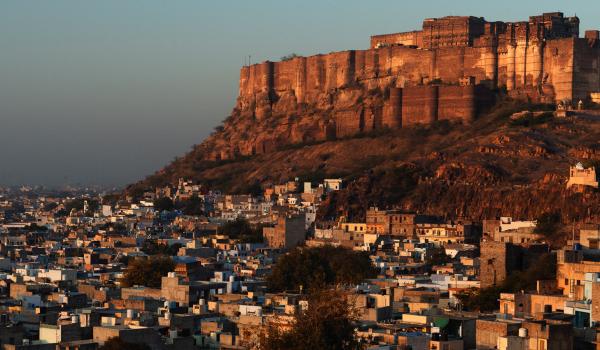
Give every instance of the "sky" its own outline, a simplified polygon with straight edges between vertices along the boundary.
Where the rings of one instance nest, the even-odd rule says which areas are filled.
[[[423,18],[450,15],[484,16],[487,20],[524,21],[531,15],[557,11],[580,16],[582,34],[585,29],[600,28],[600,1],[578,1],[530,0],[525,1],[449,0],[410,1],[246,0],[53,0],[49,1],[1,0],[0,5],[0,185],[36,184],[54,186],[69,184],[123,186],[149,175],[203,140],[232,110],[237,96],[239,69],[250,54],[252,63],[278,59],[289,53],[308,55],[343,50],[368,48],[370,35],[420,29]]]

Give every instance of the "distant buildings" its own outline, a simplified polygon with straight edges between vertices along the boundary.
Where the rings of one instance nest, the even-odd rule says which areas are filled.
[[[341,216],[328,221],[317,218],[317,210],[329,191],[339,190],[342,183],[334,178],[315,186],[295,180],[267,186],[261,194],[224,194],[188,180],[144,192],[142,199],[103,204],[90,192],[66,198],[37,198],[31,193],[4,197],[8,215],[0,219],[0,340],[4,349],[35,350],[55,348],[96,349],[114,336],[158,350],[212,348],[253,350],[268,326],[284,331],[291,329],[296,315],[310,307],[306,293],[271,293],[266,280],[280,257],[296,247],[336,246],[367,254],[378,276],[343,287],[357,313],[355,336],[369,349],[457,350],[467,349],[546,350],[594,347],[600,334],[600,226],[592,222],[573,226],[567,248],[551,251],[542,235],[535,232],[537,221],[503,217],[480,220],[434,216],[394,209],[364,208],[364,219]],[[464,294],[482,288],[495,292],[544,257],[556,257],[556,274],[551,278],[528,281],[536,287],[492,295],[495,314],[465,310]],[[136,285],[125,287],[122,280],[131,259],[147,259],[154,254],[168,255],[175,266],[152,287]],[[173,208],[156,209],[157,199],[168,203],[173,201]],[[187,202],[195,204],[194,213],[184,212]],[[576,178],[586,177],[585,173],[574,172]],[[13,202],[24,209],[15,212]]]

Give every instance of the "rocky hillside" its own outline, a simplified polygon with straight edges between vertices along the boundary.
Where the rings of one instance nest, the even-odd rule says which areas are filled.
[[[579,192],[565,189],[569,166],[578,161],[593,163],[600,159],[600,113],[592,111],[565,118],[555,118],[548,114],[512,120],[510,116],[517,111],[536,107],[505,101],[471,124],[439,122],[429,126],[418,126],[394,130],[387,129],[336,140],[293,144],[271,152],[229,160],[210,160],[205,157],[211,143],[224,138],[225,131],[218,131],[204,143],[143,181],[127,188],[130,193],[138,193],[147,188],[174,182],[181,177],[194,179],[214,188],[235,192],[255,191],[259,185],[277,183],[295,177],[315,181],[327,177],[339,176],[345,178],[347,186],[327,199],[320,210],[322,217],[343,214],[361,220],[367,206],[396,207],[423,212],[455,216],[467,215],[476,218],[505,215],[523,218],[534,218],[545,212],[559,212],[567,222],[600,218],[600,193],[590,190]]]

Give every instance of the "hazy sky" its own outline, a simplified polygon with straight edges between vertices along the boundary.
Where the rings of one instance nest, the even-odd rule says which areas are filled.
[[[1,0],[0,5],[0,184],[41,184],[54,185],[68,183],[124,185],[151,173],[202,140],[233,108],[237,93],[239,69],[247,55],[252,55],[252,61],[275,60],[291,52],[306,55],[349,49],[368,48],[369,35],[419,29],[423,18],[450,15],[476,15],[491,20],[525,20],[530,15],[559,10],[568,15],[577,14],[581,20],[581,30],[600,27],[600,1],[577,1],[524,0],[518,1],[448,1],[345,1],[180,0],[98,0],[92,1],[70,0]]]

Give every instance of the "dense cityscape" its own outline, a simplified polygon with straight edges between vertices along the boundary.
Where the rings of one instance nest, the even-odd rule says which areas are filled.
[[[332,220],[317,219],[317,209],[322,199],[344,186],[342,179],[326,179],[320,183],[292,181],[268,187],[261,194],[227,195],[181,179],[175,187],[161,187],[134,200],[86,190],[51,191],[40,188],[5,188],[0,192],[2,249],[2,325],[0,336],[4,348],[41,349],[60,347],[66,349],[94,349],[100,344],[143,344],[151,349],[186,349],[203,348],[244,349],[260,343],[272,327],[303,332],[296,336],[312,336],[296,323],[302,317],[312,317],[325,324],[324,316],[305,311],[314,303],[327,310],[336,299],[349,308],[326,311],[353,320],[349,331],[358,346],[386,350],[389,346],[434,349],[495,348],[508,349],[520,342],[544,343],[547,348],[570,348],[579,342],[595,342],[590,336],[597,319],[594,295],[600,287],[600,263],[597,259],[600,225],[581,226],[563,249],[553,249],[551,242],[559,223],[547,215],[536,221],[521,221],[506,217],[485,220],[451,219],[384,208],[367,208],[364,222],[348,222],[343,216]],[[584,184],[585,178],[572,176],[570,186],[599,186],[595,184]],[[326,285],[338,285],[332,292]]]
[[[290,53],[277,62],[253,63],[249,56],[240,69],[238,98],[231,114],[201,143],[163,167],[135,182],[117,187],[96,186],[0,185],[0,348],[8,350],[178,350],[211,349],[252,350],[473,350],[600,350],[600,30],[580,31],[580,18],[549,11],[518,22],[489,21],[482,17],[452,16],[424,19],[419,30],[370,36],[369,48],[306,56]],[[177,134],[177,124],[160,132],[160,139],[145,142],[165,143]],[[40,165],[39,173],[52,170]]]

